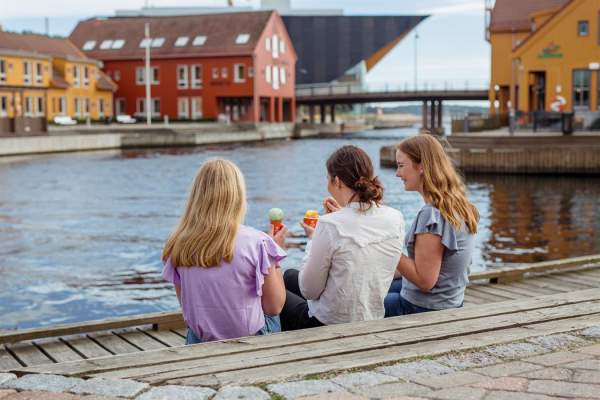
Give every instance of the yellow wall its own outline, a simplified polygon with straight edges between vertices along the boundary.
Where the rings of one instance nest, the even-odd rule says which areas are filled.
[[[573,102],[572,93],[573,73],[575,69],[589,69],[590,63],[595,62],[600,63],[600,50],[598,24],[600,9],[600,0],[579,0],[572,3],[533,36],[516,51],[514,56],[520,59],[522,67],[519,79],[520,86],[525,90],[519,90],[519,109],[523,111],[529,111],[529,82],[530,72],[537,71],[546,71],[546,109],[550,110],[549,106],[553,97],[558,94],[557,85],[562,89],[560,94],[567,99],[567,109],[572,110]],[[591,71],[592,78],[590,90],[590,110],[598,110],[598,71]],[[563,55],[559,58],[540,58],[540,54],[552,43],[560,46],[557,52]],[[582,37],[578,36],[578,21],[587,20],[589,24],[589,35]]]
[[[49,59],[29,57],[21,57],[0,55],[0,59],[4,60],[6,64],[7,81],[0,83],[0,87],[5,86],[24,86],[47,87],[49,84],[51,73],[51,63]],[[28,62],[30,64],[31,72],[31,84],[26,85],[24,81],[24,62]],[[41,83],[37,83],[36,78],[36,64],[41,64],[42,68]]]

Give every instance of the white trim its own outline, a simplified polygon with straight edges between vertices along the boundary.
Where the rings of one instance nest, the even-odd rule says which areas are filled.
[[[203,79],[203,66],[200,64],[195,64],[190,66],[191,88],[197,89],[202,87]],[[196,75],[196,71],[198,68],[198,75]]]
[[[188,69],[187,65],[177,65],[177,88],[180,89],[187,89],[189,86],[189,78]],[[185,72],[184,73],[184,77],[182,79],[181,75],[181,71]]]
[[[234,64],[234,82],[237,83],[242,83],[246,81],[245,72],[246,74],[246,68],[245,64],[239,63],[238,64]],[[240,74],[240,70],[241,68],[241,72]]]
[[[189,102],[189,98],[187,97],[178,97],[177,103],[178,111],[178,118],[181,119],[189,119],[190,117]]]

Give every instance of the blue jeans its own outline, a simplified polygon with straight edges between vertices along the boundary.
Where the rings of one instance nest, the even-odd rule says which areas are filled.
[[[394,279],[384,301],[385,313],[385,318],[389,317],[434,311],[434,310],[421,307],[413,304],[404,299],[400,294],[402,287],[402,279]]]
[[[274,333],[281,332],[281,325],[279,316],[269,316],[265,315],[265,326],[258,331],[255,335],[260,336],[269,334]],[[194,332],[188,327],[187,333],[186,344],[187,345],[202,343],[205,342],[196,336]]]

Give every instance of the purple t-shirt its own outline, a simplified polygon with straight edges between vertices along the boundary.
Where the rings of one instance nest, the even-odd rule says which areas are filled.
[[[189,328],[204,341],[210,341],[255,335],[265,324],[261,301],[264,278],[270,267],[286,257],[286,253],[266,234],[248,226],[241,225],[237,234],[233,258],[231,264],[224,261],[218,266],[209,268],[197,267],[185,267],[173,268],[169,259],[165,264],[162,275],[164,279],[180,287],[183,316]]]

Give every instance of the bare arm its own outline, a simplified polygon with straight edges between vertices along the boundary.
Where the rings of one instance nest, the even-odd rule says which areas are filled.
[[[181,299],[181,287],[177,285],[174,285],[175,287],[176,294],[178,301],[181,307],[182,302]]]
[[[428,233],[415,235],[415,261],[403,255],[398,264],[395,274],[403,276],[422,290],[426,292],[431,290],[437,282],[440,272],[444,248],[441,242],[441,236]]]
[[[261,300],[264,313],[268,315],[278,315],[283,308],[286,297],[286,292],[284,284],[283,277],[281,270],[278,266],[273,265],[269,269],[268,275],[265,276],[262,288],[262,298]]]

